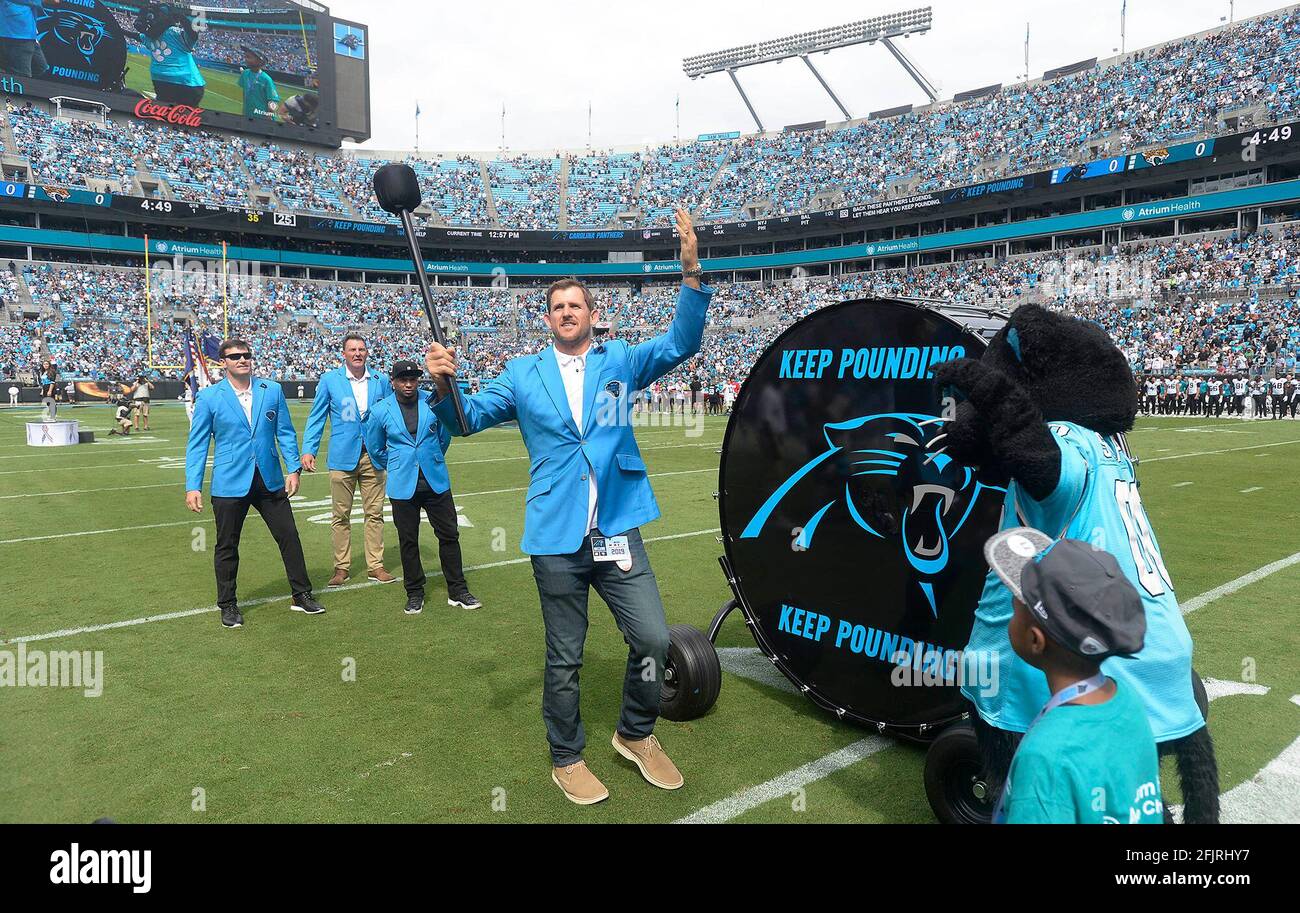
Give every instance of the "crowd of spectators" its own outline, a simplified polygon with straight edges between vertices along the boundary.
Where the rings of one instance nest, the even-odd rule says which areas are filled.
[[[501,226],[519,229],[541,229],[558,227],[559,221],[559,184],[560,160],[517,156],[506,160],[489,162],[488,169],[498,222]]]
[[[302,77],[312,76],[315,71],[308,63],[307,52],[302,33],[297,31],[289,34],[271,34],[251,31],[212,28],[201,33],[194,52],[197,58],[215,61],[237,70],[245,65],[244,48],[251,47],[261,55],[266,70]],[[313,44],[316,38],[313,34],[307,40]]]
[[[1300,338],[1300,227],[1276,225],[1246,235],[1230,232],[1096,248],[762,283],[723,283],[717,288],[701,353],[665,383],[675,384],[698,378],[711,391],[744,378],[755,359],[783,329],[817,309],[842,300],[871,296],[909,296],[1006,310],[1025,302],[1040,303],[1102,324],[1140,373],[1231,372],[1264,376],[1295,372]],[[341,335],[354,328],[366,334],[378,365],[420,354],[429,334],[418,295],[412,285],[329,282],[279,278],[243,278],[223,295],[218,287],[155,280],[151,285],[153,333],[145,334],[142,270],[87,265],[23,264],[21,278],[0,269],[0,294],[7,303],[20,299],[19,281],[24,282],[40,317],[6,314],[11,323],[0,322],[0,365],[21,365],[31,358],[36,334],[68,374],[92,379],[135,376],[152,364],[181,364],[184,327],[190,323],[255,340],[259,371],[274,377],[313,377],[335,364]],[[483,380],[497,375],[508,358],[545,348],[544,289],[436,286],[437,310],[459,333],[468,374]],[[601,328],[633,343],[663,331],[673,316],[677,286],[611,284],[593,288]]]
[[[972,100],[943,102],[912,112],[837,128],[668,145],[643,152],[570,156],[563,189],[560,158],[517,156],[486,162],[497,225],[519,229],[558,229],[563,195],[567,222],[573,227],[601,227],[622,211],[638,210],[646,227],[669,225],[673,207],[685,204],[703,222],[791,213],[961,185],[1296,117],[1300,111],[1300,10],[1292,8],[1125,56],[1113,62],[1052,79],[1012,85]],[[205,132],[169,130],[136,121],[92,123],[53,118],[33,108],[10,113],[19,154],[27,156],[38,181],[80,185],[89,177],[109,180],[128,191],[139,167],[165,178],[180,199],[247,204],[252,183],[274,194],[283,207],[390,221],[375,205],[369,178],[383,161],[277,147]],[[449,225],[487,225],[492,220],[479,160],[465,157],[433,161],[411,156],[429,203]]]

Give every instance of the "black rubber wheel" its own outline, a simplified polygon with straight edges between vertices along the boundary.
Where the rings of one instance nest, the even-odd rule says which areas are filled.
[[[715,647],[704,633],[689,624],[669,625],[670,642],[662,685],[660,715],[672,721],[686,721],[701,717],[711,709],[719,695],[721,684],[721,670]]]
[[[1204,682],[1194,669],[1192,671],[1192,679],[1194,695],[1195,700],[1202,714],[1203,719],[1208,721],[1209,701]]]
[[[987,824],[991,822],[994,811],[982,773],[982,761],[974,728],[970,723],[962,721],[948,726],[933,740],[926,754],[924,774],[924,782],[927,798],[936,817],[941,823],[958,824]]]

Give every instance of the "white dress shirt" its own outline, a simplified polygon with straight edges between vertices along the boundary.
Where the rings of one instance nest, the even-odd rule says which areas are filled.
[[[581,434],[583,427],[583,400],[586,358],[591,346],[580,355],[566,355],[555,348],[555,354],[560,370],[569,406],[576,426]],[[588,464],[587,477],[589,484],[588,513],[586,529],[584,535],[597,527],[597,485],[594,469]]]
[[[359,417],[364,417],[368,408],[368,385],[369,379],[368,372],[364,372],[359,379],[353,375],[350,369],[345,367],[345,372],[351,384],[354,399]]]
[[[239,402],[245,414],[251,428],[253,426],[252,411],[253,391],[250,383],[247,389],[242,392],[232,386]]]

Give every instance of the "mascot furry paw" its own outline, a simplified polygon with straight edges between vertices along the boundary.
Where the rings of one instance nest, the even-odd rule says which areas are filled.
[[[1002,526],[1030,525],[1054,537],[1084,540],[1113,554],[1142,597],[1148,618],[1145,647],[1134,656],[1106,660],[1103,670],[1141,695],[1160,751],[1176,755],[1188,823],[1214,823],[1219,819],[1219,791],[1216,761],[1205,720],[1194,695],[1191,642],[1157,544],[1138,495],[1138,485],[1123,435],[1132,427],[1138,404],[1137,386],[1125,358],[1101,327],[1030,304],[1018,308],[979,360],[961,359],[934,368],[938,383],[955,391],[961,401],[947,430],[947,455],[1009,480]],[[1008,642],[1007,625],[1012,613],[1011,595],[995,574],[990,573],[977,609],[968,651],[984,651],[998,662],[1000,688],[991,696],[974,689],[963,689],[978,711],[975,722],[981,753],[995,794],[1002,789],[1018,739],[1050,696],[1043,675],[1018,658]]]

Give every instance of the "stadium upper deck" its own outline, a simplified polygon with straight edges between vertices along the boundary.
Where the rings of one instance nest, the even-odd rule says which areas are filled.
[[[1300,111],[1300,8],[1290,8],[1145,49],[1060,77],[1009,86],[976,99],[938,103],[895,117],[857,121],[829,129],[748,136],[732,141],[692,142],[631,152],[481,159],[463,154],[408,159],[419,172],[431,225],[553,230],[667,225],[672,206],[683,201],[703,223],[727,222],[866,203],[959,186],[1156,146],[1297,119]],[[391,221],[371,200],[370,175],[390,158],[300,148],[203,131],[162,128],[136,121],[55,119],[37,106],[11,109],[0,130],[5,178],[134,196],[239,206],[379,222]]]

